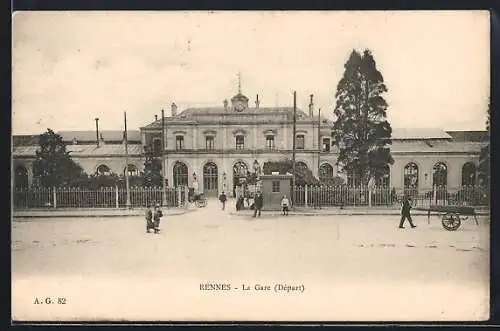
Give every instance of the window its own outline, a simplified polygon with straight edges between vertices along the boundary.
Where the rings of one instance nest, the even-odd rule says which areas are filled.
[[[275,147],[275,143],[274,136],[266,136],[266,143],[267,149],[274,149]]]
[[[304,149],[305,143],[305,139],[304,135],[297,135],[296,138],[296,149]]]
[[[279,193],[280,191],[280,182],[278,181],[273,181],[272,184],[272,192],[275,193]]]
[[[105,165],[99,165],[96,171],[97,175],[101,175],[106,176],[111,175],[111,171],[109,167]]]
[[[323,138],[323,142],[322,151],[329,152],[330,150],[330,138]]]
[[[244,140],[245,140],[243,135],[237,135],[236,138],[236,149],[244,149]]]
[[[433,186],[435,186],[442,187],[447,185],[447,168],[445,164],[441,162],[439,162],[434,165],[433,170]]]
[[[206,143],[206,149],[209,150],[213,150],[214,148],[214,142],[215,140],[213,136],[207,136],[205,137]]]
[[[184,137],[182,136],[176,136],[176,148],[177,150],[181,150],[184,149]]]
[[[470,162],[468,162],[463,165],[462,170],[462,186],[471,186],[475,184],[476,180],[476,168],[474,164]]]
[[[418,166],[414,163],[409,163],[405,166],[404,171],[404,187],[407,188],[418,188],[418,183],[419,171]]]
[[[159,138],[155,138],[153,141],[153,152],[154,156],[159,156],[161,154],[162,146],[161,139]]]

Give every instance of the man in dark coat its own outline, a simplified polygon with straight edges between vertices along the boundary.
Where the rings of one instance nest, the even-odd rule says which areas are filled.
[[[410,200],[408,197],[404,196],[403,199],[401,213],[401,218],[399,226],[399,228],[404,228],[403,224],[404,224],[405,219],[408,219],[409,222],[411,227],[413,228],[417,227],[413,224],[412,219],[410,214],[411,206]]]
[[[148,204],[145,214],[146,222],[146,229],[147,233],[150,233],[150,229],[154,229],[153,220],[153,212],[150,205]]]
[[[219,200],[222,204],[222,210],[225,210],[225,206],[227,199],[225,192],[224,191],[220,194],[219,199]]]
[[[259,192],[256,196],[254,200],[254,213],[253,217],[255,218],[257,215],[257,213],[260,218],[261,214],[261,210],[263,206],[263,197],[262,193]]]

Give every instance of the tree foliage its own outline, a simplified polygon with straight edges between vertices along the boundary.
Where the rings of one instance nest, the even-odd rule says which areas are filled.
[[[51,129],[47,129],[47,131],[39,136],[39,150],[36,151],[36,159],[33,166],[34,177],[38,179],[41,186],[46,187],[54,186],[69,185],[80,180],[85,177],[85,175],[81,166],[74,162],[70,157],[70,153],[66,151],[66,147],[61,136],[55,133]]]
[[[479,178],[483,185],[489,187],[490,179],[490,146],[489,141],[486,146],[481,149],[480,153],[480,157],[478,171]],[[488,105],[487,113],[486,130],[488,134],[488,139],[490,136],[490,124],[491,108],[491,104]]]
[[[162,170],[162,164],[161,159],[154,155],[152,148],[146,145],[145,150],[145,161],[144,166],[143,185],[151,187],[152,186],[156,187],[158,186],[162,186],[162,177],[163,179]]]
[[[293,162],[287,158],[286,160],[278,161],[265,162],[262,169],[263,173],[269,175],[273,172],[278,172],[281,174],[292,173],[293,169]],[[319,179],[315,178],[310,169],[304,166],[300,163],[296,162],[295,184],[300,186],[312,184],[319,184]]]
[[[371,178],[377,179],[383,175],[387,165],[394,163],[390,150],[392,128],[386,118],[386,112],[388,105],[382,95],[387,91],[381,72],[377,69],[375,61],[370,51],[366,49],[362,55],[354,49],[345,65],[344,74],[337,87],[335,108],[334,113],[336,117],[332,132],[333,143],[339,148],[339,155],[337,163],[344,172],[353,174],[365,186]]]

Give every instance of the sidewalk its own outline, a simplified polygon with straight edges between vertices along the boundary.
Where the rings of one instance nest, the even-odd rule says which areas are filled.
[[[126,208],[102,208],[68,209],[64,208],[56,209],[50,209],[40,209],[18,210],[12,212],[12,217],[15,218],[44,217],[117,217],[140,216],[144,216],[145,210],[142,208],[124,209]],[[180,208],[162,208],[163,212],[167,215],[181,215],[196,210],[195,209],[179,207]]]
[[[329,215],[401,215],[401,212],[399,208],[380,208],[374,207],[370,208],[354,207],[339,209],[341,208],[327,207],[319,209],[301,207],[297,207],[294,211],[290,211],[288,215],[306,216]],[[253,216],[253,210],[243,210],[241,211],[233,211],[229,214],[236,216]],[[490,213],[489,209],[485,208],[478,208],[476,211],[476,216],[489,215]],[[276,210],[270,211],[262,210],[262,214],[276,216],[282,215],[282,211]],[[428,211],[414,210],[410,213],[413,215],[427,216]],[[431,212],[431,215],[437,214]]]

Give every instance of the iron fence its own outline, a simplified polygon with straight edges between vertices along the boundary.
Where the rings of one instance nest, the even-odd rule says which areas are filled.
[[[18,188],[14,189],[12,197],[14,209],[47,208],[123,208],[127,207],[127,196],[126,189],[115,187],[108,187],[97,189],[73,188],[54,188]],[[130,195],[130,207],[145,207],[148,203],[152,205],[158,203],[167,207],[174,207],[184,205],[187,200],[187,195],[188,191],[187,187],[167,187],[165,204],[163,200],[164,189],[160,187],[133,187],[129,189]]]
[[[458,205],[481,206],[488,206],[490,197],[489,192],[486,188],[477,186],[447,187],[437,187],[433,189],[425,190],[420,190],[412,188],[405,188],[399,189],[395,188],[381,187],[370,188],[366,187],[330,186],[319,186],[310,185],[306,186],[296,186],[294,191],[295,197],[295,205],[311,207],[332,206],[342,207],[346,206],[353,207],[395,207],[400,205],[403,195],[410,197],[414,207],[424,207],[430,205]]]

